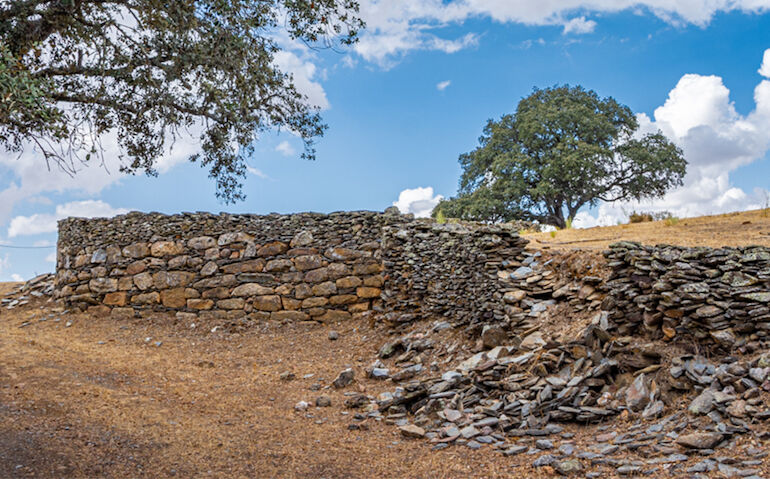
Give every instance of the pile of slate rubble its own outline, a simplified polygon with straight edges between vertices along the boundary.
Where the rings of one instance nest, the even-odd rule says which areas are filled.
[[[29,304],[34,299],[42,298],[51,299],[54,293],[54,274],[42,274],[20,285],[0,299],[0,307],[9,310]]]
[[[595,478],[609,467],[617,475],[653,474],[662,470],[692,475],[717,472],[726,477],[759,477],[767,452],[754,446],[769,438],[770,353],[761,325],[747,328],[746,322],[766,319],[761,300],[769,292],[765,250],[713,251],[665,247],[647,248],[624,242],[605,253],[612,273],[608,282],[601,269],[581,276],[565,274],[565,263],[529,252],[498,276],[511,287],[505,294],[507,320],[461,331],[474,333],[476,353],[467,357],[454,342],[449,347],[441,334],[457,325],[439,321],[422,331],[419,327],[381,346],[378,359],[365,372],[370,378],[388,379],[398,386],[375,397],[351,393],[346,405],[362,410],[355,417],[361,421],[372,418],[397,425],[404,436],[429,440],[437,450],[457,445],[474,449],[491,446],[507,456],[530,454],[532,467],[548,467],[563,475],[579,473]],[[579,331],[563,336],[543,334],[555,308],[566,306],[577,315],[590,316]],[[578,445],[568,424],[591,424],[595,435],[590,445]],[[705,305],[720,308],[720,321],[700,321]],[[704,283],[710,290],[697,294],[691,284]],[[686,270],[695,260],[704,266]],[[717,256],[729,266],[713,263]],[[671,285],[665,291],[660,282]]]

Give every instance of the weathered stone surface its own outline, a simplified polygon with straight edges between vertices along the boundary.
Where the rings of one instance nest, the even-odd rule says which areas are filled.
[[[293,259],[295,266],[297,270],[302,271],[310,270],[320,268],[323,264],[323,258],[318,255],[301,255],[303,256],[298,256]]]
[[[117,291],[118,287],[118,283],[117,279],[113,278],[97,278],[89,281],[89,287],[92,292],[99,293],[108,293],[112,292]]]
[[[179,271],[160,271],[152,275],[154,287],[159,290],[170,288],[183,287],[189,285],[195,276],[193,272]]]
[[[697,432],[695,433],[687,434],[679,436],[676,440],[677,444],[681,445],[687,448],[698,449],[712,449],[723,440],[723,435],[719,433],[709,432]]]
[[[197,250],[204,250],[215,247],[217,243],[213,237],[207,236],[201,236],[189,239],[187,243],[189,248]]]
[[[215,304],[213,300],[209,299],[187,299],[187,307],[191,309],[202,310],[209,310],[213,308]]]
[[[304,276],[304,281],[308,283],[318,283],[326,281],[329,279],[329,274],[327,268],[323,267],[324,268],[319,268],[314,270],[308,271]]]
[[[328,281],[312,286],[312,293],[317,296],[329,296],[337,293],[337,289],[335,283],[330,281]]]
[[[267,311],[271,312],[275,311],[279,311],[282,307],[281,297],[277,295],[266,295],[264,296],[258,296],[254,298],[253,304],[254,308],[260,311]]]
[[[127,303],[127,292],[112,292],[105,295],[103,302],[105,305],[119,307],[124,307]]]
[[[296,321],[306,321],[311,319],[307,313],[299,311],[276,311],[270,313],[270,318],[273,320],[283,322],[287,321],[291,322]]]
[[[150,292],[148,293],[144,293],[132,296],[131,299],[131,304],[142,305],[158,304],[160,301],[160,294],[157,292]]]
[[[217,243],[218,246],[226,246],[238,242],[250,242],[254,240],[254,237],[246,233],[242,232],[232,232],[228,233],[225,233],[219,236]]]
[[[236,287],[232,291],[231,295],[235,297],[261,296],[265,295],[269,295],[274,293],[274,288],[266,287],[261,285],[257,283],[247,283]]]
[[[146,257],[150,255],[150,246],[146,243],[136,243],[129,245],[125,246],[122,250],[123,256],[136,259],[140,259]]]
[[[349,368],[339,373],[339,374],[332,384],[336,388],[343,388],[351,384],[354,378],[354,373],[353,369]]]
[[[338,289],[348,289],[355,288],[359,286],[363,283],[359,277],[355,276],[348,276],[336,280],[335,283]]]
[[[216,302],[217,307],[221,309],[230,310],[243,309],[245,305],[245,300],[241,298],[232,298],[220,300]]]
[[[261,257],[267,257],[276,256],[284,253],[288,250],[288,246],[285,243],[277,241],[273,241],[266,244],[257,250],[257,255]]]
[[[184,308],[187,303],[187,299],[185,293],[185,288],[179,287],[181,288],[166,289],[168,290],[161,291],[161,303],[165,306],[169,308]]]
[[[293,238],[290,243],[291,248],[310,246],[313,242],[314,238],[312,232],[304,230],[295,234]]]
[[[150,248],[150,252],[152,256],[156,257],[160,257],[178,255],[184,253],[184,247],[180,244],[174,241],[159,241],[152,244]]]
[[[380,288],[366,287],[358,287],[356,291],[357,296],[361,298],[376,298],[380,296],[381,292]]]

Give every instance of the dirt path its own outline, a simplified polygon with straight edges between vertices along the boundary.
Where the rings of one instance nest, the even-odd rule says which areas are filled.
[[[343,390],[308,390],[315,381],[327,386],[342,369],[352,365],[359,375],[378,345],[365,338],[373,332],[360,324],[358,332],[341,326],[339,341],[329,341],[327,326],[297,325],[240,334],[214,333],[165,319],[124,322],[76,315],[51,315],[33,307],[11,313],[0,309],[0,477],[287,477],[291,478],[394,477],[505,477],[527,458],[510,460],[491,450],[471,451],[457,447],[434,452],[428,442],[403,439],[394,426],[366,421],[369,431],[347,430],[354,412],[343,409],[344,392],[363,390],[374,392],[394,386],[363,380]],[[306,414],[293,411],[298,400],[314,401],[319,394],[330,395],[333,405],[328,408],[310,408]],[[294,381],[282,381],[278,376],[288,369],[297,375]],[[543,474],[528,467],[528,478]]]

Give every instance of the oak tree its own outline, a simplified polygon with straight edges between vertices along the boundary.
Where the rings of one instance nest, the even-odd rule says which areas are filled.
[[[31,145],[51,164],[74,173],[80,162],[97,161],[102,151],[99,140],[114,134],[120,147],[122,172],[156,174],[157,160],[181,133],[200,133],[200,151],[189,158],[207,169],[217,185],[217,195],[228,201],[242,199],[241,180],[246,174],[246,161],[260,133],[272,129],[288,129],[304,141],[304,158],[315,158],[314,142],[326,129],[316,108],[295,88],[292,77],[277,66],[273,59],[279,48],[278,39],[304,42],[313,47],[332,47],[353,44],[363,23],[358,16],[358,2],[349,0],[0,0],[0,147],[16,153]]]

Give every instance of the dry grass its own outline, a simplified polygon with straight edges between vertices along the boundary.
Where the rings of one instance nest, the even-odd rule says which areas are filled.
[[[683,218],[676,222],[663,220],[596,228],[560,230],[553,237],[548,233],[535,233],[523,235],[531,240],[534,247],[549,247],[557,249],[605,249],[609,244],[621,240],[638,241],[647,244],[671,244],[689,246],[708,246],[715,247],[728,246],[759,245],[770,246],[770,210],[756,210],[692,218]]]

